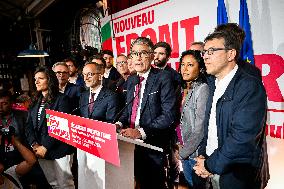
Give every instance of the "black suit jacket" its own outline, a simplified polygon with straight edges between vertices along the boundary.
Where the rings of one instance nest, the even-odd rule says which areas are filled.
[[[115,67],[112,67],[110,71],[109,76],[108,78],[113,81],[117,81],[121,76]]]
[[[41,103],[41,98],[29,109],[27,122],[25,131],[28,143],[31,145],[35,142],[39,144],[44,146],[47,150],[46,154],[45,159],[58,159],[65,156],[65,155],[70,154],[73,152],[73,147],[70,146],[54,138],[49,136],[46,118],[46,114],[45,109],[49,109],[54,110],[61,112],[68,113],[71,111],[69,104],[70,104],[69,99],[68,97],[62,94],[58,94],[58,96],[53,102],[47,103],[46,104],[42,113],[41,114],[40,120],[38,122],[38,113],[39,107]]]
[[[78,107],[79,105],[79,101],[81,93],[84,91],[84,88],[81,86],[73,84],[68,82],[65,89],[64,94],[65,95],[69,97],[71,102],[72,102],[70,106],[70,107],[72,110]]]
[[[171,76],[174,83],[174,85],[175,89],[179,89],[181,87],[182,79],[180,74],[175,70],[168,65],[167,65],[164,70],[169,72]]]
[[[101,90],[94,103],[93,110],[90,114],[88,108],[90,91],[88,90],[82,93],[80,100],[80,112],[82,117],[90,118],[96,120],[107,122],[111,123],[114,119],[119,110],[118,103],[117,94],[110,90],[104,87]]]
[[[147,79],[143,96],[141,107],[141,112],[139,125],[145,132],[146,136],[145,142],[153,145],[165,148],[169,146],[169,144],[171,137],[172,131],[174,128],[173,123],[174,123],[176,114],[175,109],[175,104],[176,100],[173,83],[171,77],[168,72],[154,68],[151,68],[150,72]],[[135,89],[135,85],[137,82],[137,76],[133,75],[128,77],[127,84],[127,102],[130,102],[133,98],[134,93]],[[132,109],[132,102],[125,110],[122,116],[119,120],[125,126],[129,126]]]

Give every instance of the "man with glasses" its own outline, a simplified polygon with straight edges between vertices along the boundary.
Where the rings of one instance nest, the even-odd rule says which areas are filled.
[[[120,133],[124,136],[134,139],[140,139],[149,144],[163,148],[164,152],[160,152],[144,148],[145,147],[136,146],[134,154],[134,171],[136,182],[140,189],[152,189],[156,188],[163,189],[167,188],[165,171],[164,167],[166,158],[166,152],[170,146],[171,135],[173,131],[175,118],[176,118],[175,105],[176,100],[173,83],[169,73],[150,66],[154,58],[153,51],[153,44],[150,39],[143,37],[139,37],[131,44],[131,50],[132,62],[137,73],[137,75],[133,75],[128,78],[127,85],[127,100],[130,104],[124,112],[117,125],[117,127],[123,128]]]
[[[53,65],[52,69],[55,73],[59,83],[59,91],[69,97],[72,103],[72,109],[77,108],[79,104],[79,100],[81,93],[84,89],[82,86],[79,86],[69,82],[69,70],[68,65],[64,62],[58,62]]]
[[[246,34],[244,30],[236,23],[225,23],[227,24],[222,24],[217,26],[214,31],[218,32],[220,31],[224,31],[231,32],[236,36],[239,41],[240,44],[243,44],[244,40],[245,40]],[[249,74],[253,76],[259,78],[257,79],[262,80],[262,77],[261,72],[254,64],[250,64],[247,60],[242,60],[242,58],[240,57],[237,63],[239,67],[240,67]]]
[[[125,104],[126,96],[127,78],[129,77],[130,73],[129,68],[128,70],[128,66],[127,57],[123,54],[121,54],[117,56],[116,63],[117,71],[120,73],[121,77],[117,80],[116,85],[116,91],[119,95],[120,100],[121,102],[121,104],[122,108]]]
[[[102,85],[102,81],[105,68],[103,64],[91,63],[86,63],[84,67],[82,72],[86,86],[86,87],[90,88],[87,91],[83,92],[80,98],[80,115],[83,117],[101,121],[106,122],[112,123],[119,109],[118,104],[117,95],[113,92]],[[78,188],[102,188],[101,183],[97,183],[97,180],[93,177],[98,173],[94,171],[94,166],[98,166],[104,161],[90,154],[78,149],[77,151],[78,167]]]
[[[204,49],[202,53],[205,63],[207,73],[212,75],[212,78],[208,80],[210,90],[205,117],[205,129],[204,138],[200,147],[200,154],[204,156],[197,157],[197,162],[194,168],[196,174],[204,178],[210,177],[212,182],[213,188],[221,188],[244,189],[248,188],[252,189],[260,188],[260,169],[263,161],[262,150],[262,145],[265,135],[265,122],[267,101],[266,93],[262,82],[256,78],[249,75],[241,68],[237,64],[241,45],[234,34],[224,31],[211,33],[206,37]]]
[[[79,103],[79,99],[82,92],[83,92],[84,88],[80,86],[69,82],[69,69],[66,63],[64,62],[57,62],[52,66],[52,70],[55,72],[59,85],[59,91],[69,97],[72,103],[71,107],[73,111],[73,109],[78,107]]]

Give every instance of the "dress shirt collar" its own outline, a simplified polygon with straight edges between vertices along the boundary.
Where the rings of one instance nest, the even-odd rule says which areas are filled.
[[[143,77],[144,79],[142,82],[146,81],[150,72],[151,68],[150,66],[150,69],[146,72],[140,75],[137,73],[139,77]]]
[[[220,86],[228,86],[230,82],[234,76],[238,69],[238,65],[236,64],[233,70],[232,70],[223,78],[219,80],[216,78],[215,83],[216,87],[217,85]]]

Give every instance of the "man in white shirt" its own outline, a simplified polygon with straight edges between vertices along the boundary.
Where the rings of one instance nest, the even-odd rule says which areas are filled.
[[[119,120],[120,122],[118,127],[124,127],[121,131],[121,135],[135,139],[141,139],[146,143],[163,148],[165,153],[170,146],[170,141],[174,128],[174,122],[176,117],[175,106],[176,98],[175,96],[173,82],[170,74],[166,71],[151,67],[151,63],[154,59],[153,50],[153,44],[150,39],[143,37],[139,37],[131,44],[131,50],[132,62],[137,73],[137,75],[129,76],[127,82],[127,101],[129,105],[125,110],[122,116]],[[134,172],[136,181],[140,189],[152,189],[156,188],[163,189],[167,188],[165,184],[166,178],[164,166],[166,157],[164,153],[159,152],[142,147],[136,146],[134,156]]]
[[[207,80],[210,90],[206,112],[204,138],[199,151],[201,155],[197,160],[196,166],[194,168],[196,174],[204,178],[211,177],[215,184],[213,188],[231,188],[233,189],[260,188],[260,171],[263,160],[262,153],[262,145],[265,135],[266,105],[266,94],[262,83],[256,78],[249,75],[237,65],[241,45],[235,35],[225,31],[223,32],[215,32],[206,36],[204,49],[202,52],[208,74],[213,76]]]
[[[82,72],[86,86],[90,89],[84,92],[83,92],[80,98],[80,115],[83,117],[92,119],[100,121],[112,123],[119,109],[117,97],[117,94],[108,89],[102,85],[102,81],[104,72],[104,65],[96,63],[87,63],[84,67]],[[104,160],[100,159],[93,155],[78,149],[77,151],[78,167],[78,188],[103,188],[103,182],[100,181],[104,179],[104,172],[100,172],[99,170],[104,170]]]

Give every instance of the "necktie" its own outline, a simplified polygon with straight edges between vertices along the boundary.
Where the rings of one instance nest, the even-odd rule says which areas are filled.
[[[95,93],[91,93],[91,96],[88,107],[89,113],[90,115],[92,113],[94,105],[94,101]]]
[[[137,114],[137,111],[139,106],[140,96],[139,98],[139,93],[141,89],[141,83],[144,79],[144,77],[139,77],[140,82],[136,85],[136,89],[134,95],[135,96],[132,106],[132,110],[130,124],[130,128],[135,128],[135,122]]]

